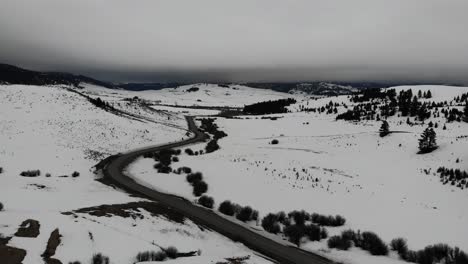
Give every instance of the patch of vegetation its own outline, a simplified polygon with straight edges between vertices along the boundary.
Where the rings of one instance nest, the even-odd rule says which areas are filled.
[[[314,212],[311,216],[311,221],[321,226],[330,226],[335,227],[344,225],[346,223],[346,219],[340,215],[333,216],[331,215],[328,216],[315,213]]]
[[[279,223],[279,218],[277,214],[269,213],[262,219],[261,224],[264,230],[270,233],[276,234],[281,232],[281,227]]]
[[[288,111],[286,107],[297,102],[295,101],[297,100],[290,98],[286,99],[281,99],[272,101],[272,100],[268,101],[260,102],[249,105],[244,106],[243,113],[245,114],[262,115],[266,114],[283,113],[287,113]]]
[[[358,232],[357,233],[352,230],[344,230],[338,238],[334,236],[332,242],[328,242],[329,247],[336,248],[343,250],[347,250],[350,246],[351,242],[353,242],[355,247],[359,247],[369,252],[373,255],[388,255],[389,250],[387,245],[381,240],[379,236],[372,232],[367,231],[362,233]]]
[[[3,211],[4,210],[4,206],[3,203],[0,202],[0,211]]]
[[[329,248],[335,248],[341,250],[348,250],[352,245],[352,244],[351,240],[347,239],[342,236],[334,236],[330,237],[327,243]]]
[[[163,261],[167,259],[167,256],[165,252],[163,251],[157,251],[159,252],[153,251],[146,251],[142,252],[139,252],[136,257],[136,261],[139,262],[159,261]]]
[[[214,199],[212,197],[204,195],[203,195],[198,199],[198,203],[203,206],[207,208],[208,208],[212,209],[214,205]]]
[[[109,257],[106,256],[100,253],[96,253],[98,254],[94,254],[91,261],[91,264],[109,264],[110,262]]]
[[[235,205],[228,200],[224,201],[219,205],[218,211],[226,215],[230,216],[234,216],[235,212]]]
[[[390,133],[389,130],[389,125],[387,121],[385,120],[383,120],[382,123],[381,128],[380,126],[379,133],[380,137],[384,137],[388,135]]]
[[[279,143],[280,142],[276,139],[273,139],[270,143],[273,145],[275,145]]]
[[[215,151],[219,149],[220,148],[217,142],[219,139],[227,136],[227,134],[219,129],[217,125],[214,123],[215,119],[211,118],[202,118],[201,120],[200,118],[201,124],[200,129],[205,132],[210,134],[213,136],[212,138],[207,144],[205,148],[206,153],[210,153]]]
[[[444,185],[450,183],[450,185],[455,186],[461,189],[468,188],[468,172],[460,170],[461,169],[451,169],[444,167],[440,167],[437,169],[437,173],[439,173],[440,180]]]
[[[20,173],[21,176],[28,177],[35,177],[40,176],[41,173],[40,170],[27,170],[29,171],[24,171]]]
[[[76,178],[74,177],[79,177],[80,175],[80,173],[76,171],[75,170],[72,174],[72,177]]]
[[[419,154],[423,154],[428,153],[433,151],[438,148],[436,141],[436,134],[433,128],[429,127],[424,130],[419,140]]]

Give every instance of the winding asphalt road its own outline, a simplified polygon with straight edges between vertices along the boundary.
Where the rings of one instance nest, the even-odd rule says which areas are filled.
[[[131,192],[136,193],[165,205],[178,212],[200,225],[207,227],[235,241],[241,242],[248,247],[279,263],[292,264],[332,264],[333,262],[321,256],[298,248],[294,246],[281,243],[262,235],[247,227],[235,221],[230,220],[217,214],[211,210],[194,204],[186,199],[177,196],[159,192],[136,182],[128,176],[124,174],[124,169],[133,161],[138,157],[146,153],[158,151],[165,149],[180,147],[202,141],[206,140],[206,135],[198,130],[192,117],[186,117],[189,130],[193,132],[194,136],[185,140],[154,147],[150,147],[110,157],[98,164],[97,168],[101,168],[105,177],[120,187]]]

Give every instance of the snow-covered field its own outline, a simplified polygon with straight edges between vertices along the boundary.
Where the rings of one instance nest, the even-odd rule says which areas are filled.
[[[208,195],[213,196],[218,203],[227,199],[242,205],[250,205],[264,215],[270,212],[300,210],[325,214],[341,214],[347,219],[346,226],[337,228],[327,228],[332,236],[347,228],[374,231],[387,242],[396,237],[407,238],[410,249],[420,249],[427,245],[442,242],[468,251],[468,190],[441,184],[435,172],[439,166],[468,170],[468,123],[460,122],[447,123],[444,131],[445,118],[430,118],[425,125],[406,125],[406,118],[394,116],[388,119],[391,130],[403,131],[405,133],[393,133],[383,138],[379,137],[378,132],[381,122],[371,121],[352,122],[335,120],[336,115],[296,112],[300,105],[311,107],[324,106],[330,101],[352,105],[347,95],[313,100],[301,100],[290,108],[294,113],[277,115],[277,120],[262,119],[254,116],[246,116],[239,119],[216,118],[216,123],[228,136],[219,140],[220,150],[199,156],[182,155],[176,167],[187,166],[202,173],[209,186]],[[139,159],[128,168],[133,177],[158,189],[194,199],[191,189],[183,175],[171,174],[158,174],[152,167],[155,163],[150,159]],[[395,257],[376,257],[355,248],[350,252],[327,249],[326,242],[307,242],[303,248],[319,251],[346,263],[400,263]],[[397,91],[412,88],[413,92],[431,90],[433,97],[425,101],[450,101],[456,96],[468,92],[468,87],[429,86],[395,87]],[[418,155],[418,139],[429,121],[438,122],[436,130],[439,147],[434,153]],[[205,144],[190,146],[194,150],[204,149]],[[255,101],[267,100],[260,93]],[[274,139],[280,140],[276,146],[269,143]],[[174,102],[179,97],[174,92]],[[344,111],[343,107],[338,107],[340,113]]]
[[[112,90],[112,94],[109,95],[109,90],[105,88],[89,85],[85,85],[85,90],[96,95],[102,94],[119,99],[131,96],[137,96],[149,101],[167,105],[184,106],[207,106],[230,107],[242,107],[246,104],[256,103],[260,100],[274,100],[292,97],[303,97],[300,95],[293,95],[274,91],[266,89],[257,89],[239,85],[230,85],[229,88],[219,86],[215,84],[201,84],[196,84],[158,90],[149,90],[134,92],[123,90]],[[195,91],[188,91],[192,88],[199,88]]]
[[[182,252],[201,250],[201,256],[190,258],[190,263],[206,263],[220,261],[228,257],[251,256],[249,263],[267,263],[262,258],[255,256],[253,252],[213,232],[201,229],[189,220],[179,223],[163,216],[152,216],[144,210],[139,210],[144,218],[98,217],[83,213],[68,216],[61,213],[85,207],[98,206],[104,204],[123,204],[142,200],[98,182],[92,168],[97,162],[111,154],[127,151],[136,148],[179,140],[186,137],[186,124],[182,115],[160,111],[149,110],[131,102],[120,101],[111,90],[94,88],[102,92],[102,98],[115,104],[116,108],[134,114],[134,118],[123,117],[96,107],[84,97],[60,87],[12,85],[0,85],[0,167],[4,168],[0,176],[0,201],[5,207],[0,213],[0,234],[8,237],[13,236],[8,245],[26,250],[27,254],[23,263],[30,264],[42,263],[41,255],[45,250],[50,233],[56,228],[60,229],[61,242],[54,257],[65,263],[77,260],[87,264],[93,254],[100,252],[110,257],[112,263],[132,263],[138,252],[157,248],[153,243],[161,247],[174,246]],[[21,222],[27,219],[34,219],[40,222],[40,235],[35,238],[13,237]],[[42,175],[36,177],[20,177],[22,171],[39,169]],[[125,96],[132,97],[138,94],[127,92]],[[71,176],[74,171],[80,172],[78,177]],[[180,264],[189,260],[181,259]]]

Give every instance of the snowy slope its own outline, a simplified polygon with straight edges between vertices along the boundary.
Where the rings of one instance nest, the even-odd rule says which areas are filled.
[[[256,103],[260,97],[263,100],[274,100],[292,97],[303,97],[300,95],[293,95],[265,89],[259,89],[238,85],[232,85],[228,88],[219,86],[215,84],[194,84],[173,88],[169,88],[158,90],[149,90],[137,92],[133,92],[122,90],[111,90],[104,88],[91,85],[84,85],[85,91],[96,94],[107,94],[112,93],[111,96],[119,99],[130,96],[137,96],[155,103],[170,105],[189,106],[197,106],[242,107],[246,104]],[[199,88],[195,91],[188,91],[192,88]]]
[[[263,213],[300,209],[323,214],[341,214],[348,219],[346,226],[338,228],[328,228],[332,235],[346,228],[375,231],[387,242],[398,236],[407,238],[411,249],[420,249],[427,245],[442,242],[468,251],[468,209],[465,205],[468,201],[468,191],[442,184],[434,174],[439,166],[468,170],[468,123],[455,122],[446,124],[447,130],[441,129],[446,120],[442,118],[429,119],[440,124],[436,130],[439,149],[430,154],[418,155],[417,141],[426,126],[420,125],[410,126],[405,123],[406,118],[392,117],[388,119],[391,129],[406,132],[393,134],[381,139],[378,134],[380,121],[364,121],[357,123],[335,120],[335,115],[299,112],[279,115],[277,120],[262,119],[258,117],[244,117],[240,119],[229,119],[217,118],[216,124],[229,135],[219,140],[221,149],[213,153],[197,156],[182,155],[177,166],[186,166],[203,173],[205,181],[209,184],[208,195],[213,196],[218,203],[227,199],[242,205],[249,205]],[[153,162],[149,159],[139,159],[128,169],[135,178],[161,190],[181,195],[194,200],[191,190],[183,175],[159,174],[152,168]],[[352,263],[391,263],[400,262],[394,258],[380,258],[369,256],[357,249],[350,252],[329,251],[324,243],[310,242],[302,247],[323,251],[335,258]],[[396,87],[396,91],[412,88],[415,95],[419,89],[423,91],[430,89],[433,95],[429,101],[450,101],[456,96],[468,92],[468,87],[428,86]],[[346,95],[320,99],[302,100],[289,108],[293,111],[303,105],[310,107],[323,106],[331,101],[353,106]],[[199,144],[190,148],[194,150],[203,149],[205,145]],[[270,145],[271,139],[279,139],[279,145]],[[343,107],[339,107],[339,113],[346,111]],[[261,96],[256,101],[264,101]],[[424,170],[431,171],[427,175]]]
[[[142,219],[125,218],[117,216],[99,217],[87,214],[65,215],[61,213],[81,208],[106,204],[123,204],[141,200],[96,181],[97,176],[92,173],[92,166],[108,155],[140,147],[176,141],[187,136],[184,116],[140,108],[138,104],[129,104],[116,100],[115,107],[142,117],[130,118],[112,113],[96,107],[84,97],[60,87],[9,85],[1,85],[0,90],[0,167],[4,168],[0,176],[0,201],[5,207],[1,213],[0,235],[13,236],[22,221],[31,218],[40,221],[40,235],[36,238],[13,237],[8,245],[25,249],[27,253],[24,264],[43,263],[40,255],[44,252],[50,233],[58,227],[63,238],[55,257],[66,263],[77,260],[87,264],[93,254],[101,252],[110,257],[112,263],[131,263],[138,252],[155,248],[154,243],[162,247],[175,246],[181,251],[201,250],[203,258],[213,261],[220,261],[227,257],[252,256],[249,263],[268,263],[244,247],[232,242],[216,233],[202,230],[192,222],[177,223],[162,216],[153,216],[141,209]],[[19,175],[22,171],[40,169],[42,174],[37,177],[23,177]],[[94,87],[103,91],[103,99],[115,98],[107,89]],[[70,177],[74,171],[80,172],[79,177]]]

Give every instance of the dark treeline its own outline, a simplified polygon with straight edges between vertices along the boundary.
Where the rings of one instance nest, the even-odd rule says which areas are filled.
[[[243,113],[246,114],[262,115],[263,114],[284,113],[288,112],[286,106],[296,103],[296,100],[291,98],[287,98],[289,99],[281,99],[272,101],[268,101],[260,102],[249,105],[244,106]]]

